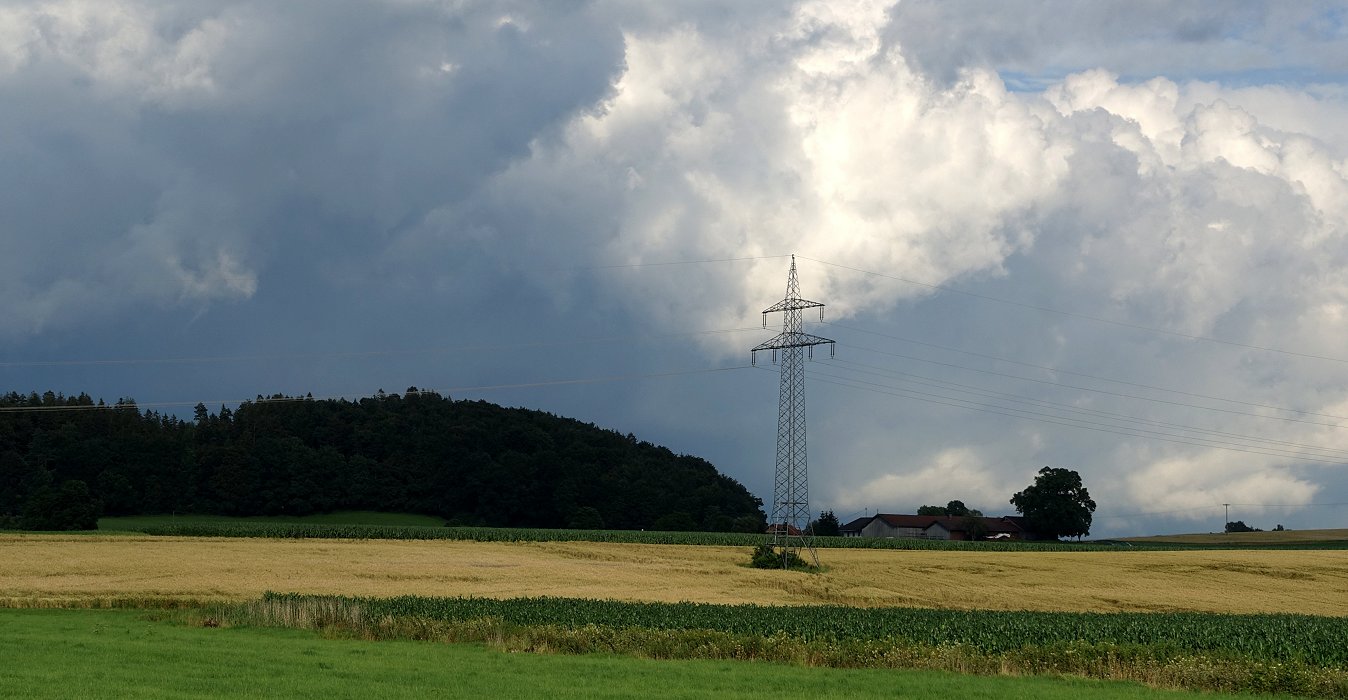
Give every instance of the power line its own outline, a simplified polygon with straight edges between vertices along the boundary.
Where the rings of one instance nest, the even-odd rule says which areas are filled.
[[[962,393],[966,393],[1000,400],[1044,406],[1061,411],[1099,416],[1117,420],[1154,425],[1217,435],[1240,440],[1281,444],[1308,451],[1313,451],[1348,457],[1348,451],[1319,446],[1229,432],[1168,421],[1144,418],[1098,409],[1087,408],[985,389],[981,387],[905,373],[881,367],[839,360],[841,364],[867,368],[878,371],[869,372],[863,369],[853,370],[866,374],[873,374]]]
[[[1348,502],[1342,502],[1338,503],[1319,503],[1297,504],[1267,504],[1245,503],[1231,503],[1232,506],[1249,507],[1276,508],[1290,508],[1313,507],[1339,507],[1348,506]]]
[[[1202,447],[1213,448],[1338,465],[1345,463],[1344,459],[1321,459],[1331,455],[1309,456],[1301,452],[1257,445],[1245,445],[1207,438],[1092,421],[1019,408],[985,404],[940,394],[935,394],[827,374],[823,376],[872,387],[890,389],[920,400],[938,399],[972,405],[958,405],[958,407],[997,412],[991,409],[1015,412],[1014,417],[1131,436]],[[943,403],[939,400],[932,402]]]
[[[202,405],[234,405],[246,403],[272,403],[361,398],[373,398],[367,394],[358,392],[317,397],[308,396],[241,399],[229,399],[145,402],[120,402],[112,404],[61,406],[0,406],[0,413],[44,412],[139,409],[144,408],[166,408]],[[733,366],[651,373],[616,375],[503,384],[458,386],[445,389],[426,389],[407,393],[448,395],[467,392],[606,383],[644,379],[726,372],[750,368],[750,364]]]
[[[899,281],[905,283],[993,302],[1106,324],[1187,339],[1306,358],[1343,363],[1348,363],[1348,359],[1257,345],[1186,333],[1110,319],[1077,312],[1074,312],[967,291],[952,287],[924,282],[799,255],[802,259],[863,274]]]
[[[617,269],[673,266],[699,264],[730,262],[754,261],[780,259],[791,257],[788,253],[780,255],[748,256],[726,258],[673,261],[663,261],[617,264],[578,266],[547,268],[539,268],[538,271],[571,271]]]
[[[1064,369],[1056,367],[1025,362],[983,353],[878,332],[825,321],[829,325],[839,328],[913,344],[1031,368],[1157,391],[1179,395],[1306,415],[1348,420],[1348,416],[1320,413],[1274,405],[1184,391]],[[949,366],[1024,380],[1075,388],[1081,388],[1052,381],[1005,374],[953,364]],[[901,355],[896,356],[928,362],[932,361]],[[1096,389],[1086,389],[1093,391],[1104,391]]]
[[[365,351],[238,356],[205,356],[195,357],[28,361],[0,362],[0,367],[58,367],[92,365],[183,364],[284,360],[308,360],[324,358],[353,358],[404,355],[435,354],[451,352],[482,351],[620,342],[669,339],[667,338],[762,331],[759,326],[719,329],[709,329],[676,333],[562,339],[513,343],[446,346],[438,348],[373,350]]]
[[[1318,453],[1325,457],[1348,459],[1348,451],[1269,438],[1265,438],[1166,421],[1143,418],[1097,409],[1086,408],[984,389],[980,387],[904,373],[884,368],[841,360],[836,360],[845,368],[849,365],[868,369],[858,369],[854,371],[897,379],[901,381],[912,381],[921,385],[1005,401],[1043,406],[1058,411],[1098,416],[1110,419],[1209,434],[1246,442],[1266,443],[1291,447],[1304,452]]]
[[[977,372],[1007,378],[1093,392],[1118,397],[1152,402],[1169,405],[1263,419],[1297,423],[1340,429],[1344,429],[1348,427],[1340,424],[1319,422],[1281,416],[1265,415],[1156,398],[1110,391],[1108,390],[1009,374],[951,363],[933,360],[844,343],[845,347],[936,365]],[[1312,414],[1307,411],[1307,415],[1328,415],[1326,414]]]
[[[1113,513],[1107,510],[1097,511],[1101,515],[1114,518],[1119,518],[1194,512],[1212,510],[1232,506],[1266,508],[1300,508],[1323,507],[1339,507],[1348,506],[1348,503],[1319,503],[1285,504],[1230,503],[1214,503],[1210,504],[1170,510],[1126,513]],[[1229,514],[1226,519],[1229,521]]]
[[[1126,513],[1113,513],[1105,509],[1096,512],[1100,515],[1115,518],[1135,517],[1155,515],[1165,515],[1179,513],[1190,513],[1223,507],[1223,504],[1211,504],[1170,510]]]
[[[451,387],[442,393],[495,390],[603,383],[607,383],[640,379],[656,378],[725,372],[751,368],[750,364],[734,366],[663,372],[605,376],[606,377],[585,378],[505,384]]]
[[[891,387],[885,385],[830,375],[843,381],[830,381],[821,377],[821,373],[817,371],[812,375],[812,381],[821,382],[864,391],[930,403],[1080,429],[1178,444],[1274,457],[1295,459],[1299,461],[1321,463],[1339,466],[1345,462],[1310,457],[1299,454],[1242,448],[1209,440],[1194,442],[1203,438],[1182,439],[1162,433],[1107,424],[1096,423],[1020,409],[989,405],[952,397]]]

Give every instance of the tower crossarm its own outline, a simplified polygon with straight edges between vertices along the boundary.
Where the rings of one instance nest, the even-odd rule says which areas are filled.
[[[767,323],[767,315],[771,313],[796,311],[813,308],[820,308],[819,317],[822,322],[823,318],[823,303],[796,298],[785,298],[762,311],[763,325],[766,329]]]
[[[811,334],[798,332],[783,332],[751,349],[751,351],[783,349],[794,347],[806,347],[825,344],[834,344],[834,340]]]
[[[773,360],[776,361],[776,351],[791,348],[811,347],[825,344],[830,345],[831,357],[835,347],[834,340],[811,334],[800,332],[783,332],[751,349],[751,363],[756,365],[756,351],[773,351]]]

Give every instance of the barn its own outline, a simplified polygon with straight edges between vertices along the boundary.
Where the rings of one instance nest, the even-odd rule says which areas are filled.
[[[929,516],[878,513],[853,520],[840,528],[840,535],[847,537],[867,537],[961,540],[998,539],[1027,540],[1041,539],[1031,530],[1023,517],[1015,516],[988,517],[984,516]]]

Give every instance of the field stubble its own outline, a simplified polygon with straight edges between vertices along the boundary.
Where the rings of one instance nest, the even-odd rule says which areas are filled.
[[[1064,611],[1193,611],[1235,613],[1296,613],[1339,616],[1348,614],[1348,558],[1340,551],[1227,551],[1001,552],[856,550],[821,550],[825,572],[814,574],[747,569],[748,549],[736,547],[557,542],[511,543],[456,541],[303,540],[121,536],[3,535],[0,539],[0,601],[11,605],[78,604],[119,597],[245,601],[270,590],[350,596],[474,596],[500,598],[546,596],[644,601],[922,607],[965,609]]]

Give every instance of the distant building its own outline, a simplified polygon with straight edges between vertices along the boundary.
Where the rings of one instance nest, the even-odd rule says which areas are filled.
[[[955,540],[990,539],[1036,540],[1041,538],[1031,530],[1023,517],[1015,516],[990,517],[980,516],[925,516],[901,514],[875,514],[853,520],[840,528],[840,535],[847,537],[874,537]]]
[[[840,528],[840,533],[844,536],[898,538],[925,538],[925,529],[937,520],[935,516],[902,515],[898,514],[877,514],[857,519]]]

